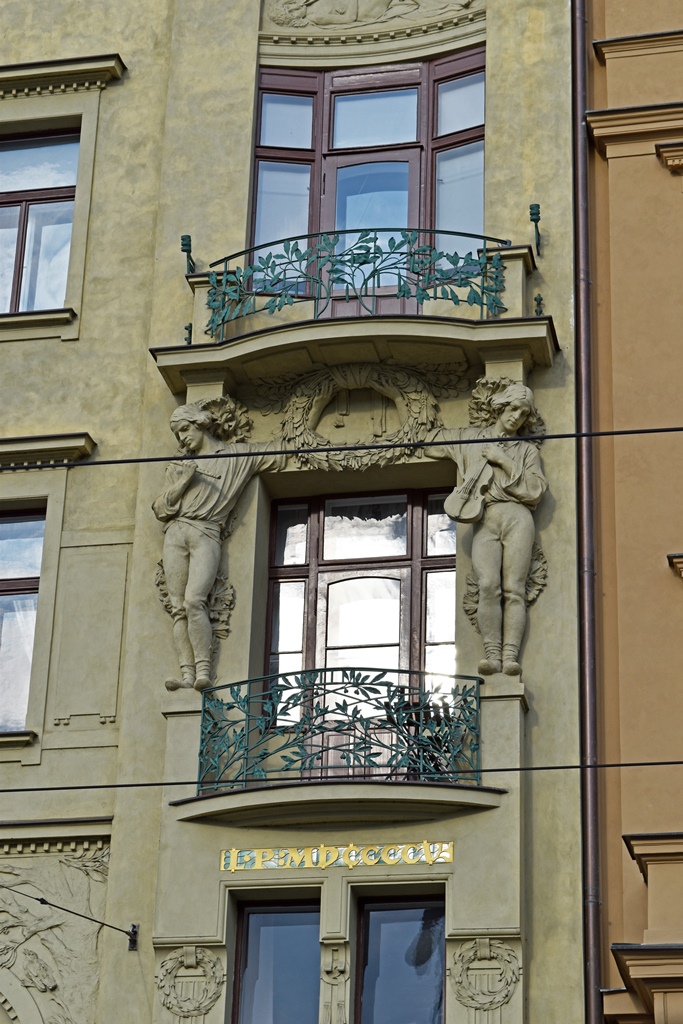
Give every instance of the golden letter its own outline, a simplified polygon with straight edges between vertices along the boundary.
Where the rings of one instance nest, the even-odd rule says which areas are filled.
[[[394,865],[400,863],[402,846],[388,846],[383,848],[381,856],[381,860],[388,865]]]
[[[404,863],[412,865],[420,862],[422,853],[421,847],[411,844],[403,847],[402,856]],[[414,851],[411,856],[410,851]]]
[[[361,849],[361,857],[362,863],[368,866],[373,866],[379,862],[381,854],[379,846],[368,846]],[[371,860],[371,854],[373,855]]]
[[[344,850],[342,854],[343,862],[352,870],[359,862],[358,855],[361,851],[354,843],[350,843]],[[350,858],[352,853],[356,855],[354,859]]]
[[[274,856],[274,850],[266,848],[262,848],[255,850],[256,859],[255,868],[260,869],[264,868],[264,862],[267,861],[272,860]]]

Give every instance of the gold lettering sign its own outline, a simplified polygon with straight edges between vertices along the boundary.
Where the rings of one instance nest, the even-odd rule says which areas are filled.
[[[330,846],[322,845],[298,848],[281,847],[277,848],[237,849],[221,850],[220,870],[233,873],[248,870],[301,868],[327,869],[333,867],[342,867],[353,869],[358,866],[364,867],[452,863],[454,858],[453,842],[423,842],[380,845],[357,845],[352,842],[344,846]]]

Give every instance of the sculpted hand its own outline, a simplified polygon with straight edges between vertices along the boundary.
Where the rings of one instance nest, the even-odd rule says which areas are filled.
[[[514,473],[514,465],[512,461],[498,445],[494,443],[489,443],[482,446],[482,455],[490,464],[499,466],[502,469],[510,476]]]
[[[169,469],[173,476],[173,482],[177,484],[188,484],[194,475],[197,468],[197,463],[193,460],[173,461],[169,463]]]

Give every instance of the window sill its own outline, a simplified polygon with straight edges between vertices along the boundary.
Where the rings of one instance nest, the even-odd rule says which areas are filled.
[[[37,738],[37,733],[32,730],[24,730],[26,731],[8,732],[0,732],[0,750],[20,748],[32,745]]]
[[[8,341],[50,338],[58,338],[62,340],[74,340],[77,336],[77,312],[72,308],[0,314],[0,341]]]

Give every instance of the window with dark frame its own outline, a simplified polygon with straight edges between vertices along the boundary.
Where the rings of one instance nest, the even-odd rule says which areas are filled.
[[[0,140],[0,314],[62,308],[65,301],[78,163],[79,137],[77,133],[54,133]]]
[[[478,234],[483,233],[484,107],[484,49],[480,47],[461,54],[422,63],[326,72],[261,69],[254,179],[253,242],[256,246],[324,231],[344,231],[347,244],[362,228],[422,228]],[[437,248],[452,249],[452,241],[437,237]]]
[[[33,509],[20,513],[0,513],[0,732],[16,732],[24,729],[28,702],[30,677],[45,522],[45,509]]]
[[[455,675],[455,525],[443,511],[444,493],[435,491],[408,491],[400,493],[316,498],[298,502],[275,502],[272,520],[269,633],[266,671],[270,674],[296,672],[302,669],[344,667],[424,670],[428,673]]]
[[[445,920],[443,899],[423,900],[417,901],[364,901],[359,907],[354,1021],[358,1024],[443,1024],[444,1013],[445,959]]]
[[[320,981],[320,913],[318,904],[259,905],[241,907],[238,923],[235,980],[233,1003],[232,1024],[318,1024]]]

